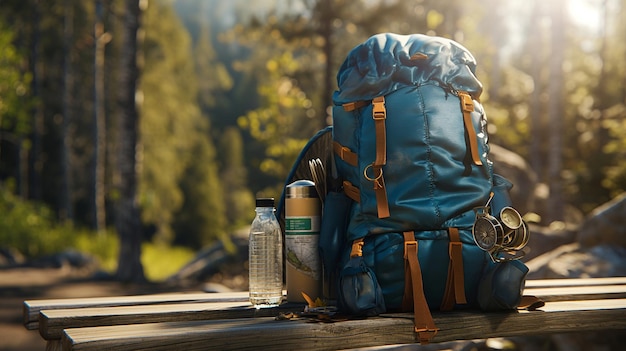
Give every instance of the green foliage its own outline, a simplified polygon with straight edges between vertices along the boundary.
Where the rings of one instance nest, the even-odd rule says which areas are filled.
[[[219,143],[220,156],[219,161],[220,177],[223,187],[224,201],[222,206],[228,210],[224,212],[228,230],[232,231],[242,227],[250,223],[254,216],[255,199],[248,185],[249,180],[244,161],[244,148],[243,141],[239,128],[231,127],[226,129],[220,138]]]
[[[210,31],[206,24],[201,24],[198,29],[199,33],[199,37],[193,47],[193,57],[203,58],[194,60],[195,68],[195,72],[198,78],[198,98],[202,111],[223,110],[228,110],[228,100],[225,93],[233,87],[234,83],[224,63],[217,60],[216,54],[211,42]],[[219,123],[219,118],[214,121]]]
[[[515,150],[526,159],[530,158],[528,147],[529,140],[531,139],[530,131],[531,121],[529,114],[530,107],[528,98],[532,93],[535,88],[532,77],[524,72],[513,67],[508,67],[501,72],[500,82],[502,87],[495,89],[499,95],[492,97],[486,95],[485,108],[489,124],[489,130],[491,141],[508,149]]]
[[[273,186],[283,182],[297,155],[306,142],[313,134],[317,126],[311,118],[317,117],[312,103],[293,76],[300,68],[298,58],[284,48],[288,44],[278,31],[274,31],[269,37],[260,36],[263,31],[247,33],[250,46],[254,42],[255,50],[249,62],[249,66],[242,66],[242,69],[250,70],[258,82],[257,91],[261,106],[240,117],[237,122],[240,128],[248,132],[255,142],[263,146],[264,153],[259,158],[250,160],[253,166],[271,180],[265,186],[270,186],[261,192],[278,197],[282,190]]]
[[[23,72],[24,59],[13,43],[14,37],[14,33],[0,21],[0,140],[7,139],[14,143],[19,143],[17,147],[28,146],[28,142],[21,144],[17,137],[27,135],[30,131],[31,124],[29,118],[28,109],[32,104],[31,99],[28,97],[31,74]]]
[[[99,234],[89,229],[74,228],[70,223],[62,224],[57,223],[51,210],[44,205],[22,200],[15,196],[5,189],[0,188],[0,241],[3,247],[12,247],[30,259],[53,254],[72,249],[91,255],[97,259],[100,269],[110,273],[115,272],[117,265],[117,258],[119,251],[119,241],[115,232],[108,230]],[[142,262],[145,268],[146,277],[151,281],[160,281],[174,273],[193,258],[195,252],[188,248],[146,243],[142,246]]]
[[[174,226],[178,235],[175,242],[191,247],[198,248],[205,246],[216,240],[225,238],[225,213],[228,209],[224,207],[223,192],[228,190],[222,188],[218,182],[217,170],[214,160],[212,147],[206,139],[202,139],[189,151],[192,156],[192,161],[188,163],[180,181],[180,188],[185,195],[185,200],[180,210],[176,212]]]
[[[80,252],[83,252],[92,255],[98,260],[99,268],[106,272],[112,273],[116,271],[118,262],[119,244],[119,239],[116,233],[112,230],[107,230],[97,233],[92,230],[84,229],[74,229],[69,232],[71,236],[73,243],[72,247]]]
[[[31,74],[23,72],[24,59],[13,44],[14,38],[14,33],[0,22],[0,129],[8,131],[16,135],[24,135],[30,131],[29,115],[28,113],[29,101],[28,96]]]
[[[161,245],[152,243],[144,243],[142,246],[142,255],[141,260],[145,271],[145,275],[148,280],[154,282],[159,282],[164,280],[175,273],[186,264],[194,257],[195,252],[189,248],[165,245]]]
[[[10,245],[28,257],[35,257],[60,251],[72,245],[72,241],[71,230],[66,226],[59,226],[55,225],[54,213],[45,205],[28,202],[20,199],[4,188],[0,187],[0,230],[0,242],[4,245]]]
[[[215,163],[215,150],[208,136],[209,128],[208,120],[202,115],[198,105],[198,86],[193,59],[191,38],[181,25],[171,8],[155,3],[150,6],[145,16],[145,24],[148,28],[145,41],[145,68],[141,86],[144,93],[141,126],[144,162],[141,175],[140,192],[143,222],[157,226],[156,241],[170,244],[173,240],[197,247],[223,236],[224,225],[221,189]],[[171,226],[175,226],[180,230],[175,234]]]
[[[547,104],[557,98],[547,93],[551,52],[548,15],[535,13],[547,3],[488,0],[350,1],[162,0],[150,2],[143,19],[140,91],[140,128],[139,191],[143,225],[156,228],[157,243],[177,243],[197,248],[217,240],[227,241],[227,233],[250,222],[255,195],[279,196],[287,172],[302,146],[316,131],[330,122],[327,112],[336,72],[349,50],[369,36],[381,32],[422,33],[453,38],[471,50],[478,60],[478,77],[486,86],[482,98],[489,118],[491,140],[537,162],[536,171],[545,183],[550,149]],[[64,57],[71,57],[74,87],[69,129],[71,196],[75,210],[75,224],[91,223],[93,124],[93,44],[94,2],[72,0],[62,3],[26,0],[0,2],[0,123],[2,146],[7,146],[7,136],[23,140],[21,152],[28,149],[30,158],[20,159],[6,147],[0,154],[0,179],[6,187],[13,177],[25,194],[47,203],[48,207],[4,196],[0,238],[15,242],[27,255],[38,255],[76,244],[103,257],[111,257],[118,246],[115,235],[95,237],[69,226],[54,224],[60,207],[61,185]],[[568,202],[586,212],[626,189],[625,67],[622,63],[626,47],[626,4],[621,0],[606,2],[612,6],[594,32],[579,24],[568,23],[565,46],[563,99],[563,183]],[[118,70],[123,42],[120,29],[123,0],[103,2],[105,30],[114,38],[105,48],[107,131],[107,200],[109,205],[118,195],[113,188],[119,174],[115,164],[116,155]],[[64,46],[63,26],[67,5],[73,11],[74,37]]]
[[[376,33],[387,31],[412,33],[429,31],[434,33],[442,27],[446,5],[435,1],[419,4],[402,1],[371,2],[365,1],[336,2],[314,1],[304,1],[297,3],[306,10],[301,12],[293,11],[289,8],[270,11],[252,18],[248,24],[237,25],[221,38],[226,41],[236,42],[250,49],[250,56],[234,63],[233,67],[256,82],[258,105],[239,118],[238,126],[249,133],[255,152],[251,153],[248,162],[251,175],[260,194],[281,194],[283,182],[297,155],[307,140],[318,130],[331,122],[327,111],[331,104],[330,97],[336,86],[334,76],[348,51],[362,40]],[[413,13],[420,13],[422,18],[416,21]],[[258,153],[259,146],[264,153]]]
[[[0,235],[0,242],[4,246],[14,248],[29,258],[35,258],[71,249],[76,249],[93,255],[99,259],[102,267],[107,270],[114,268],[116,263],[118,248],[117,236],[109,232],[97,235],[92,231],[73,227],[70,223],[58,224],[50,208],[42,204],[20,199],[4,188],[0,188]]]
[[[254,139],[265,145],[266,149],[265,157],[259,165],[261,171],[282,181],[288,172],[295,158],[310,136],[302,133],[298,126],[302,124],[302,120],[307,120],[307,110],[311,109],[311,102],[293,79],[289,75],[298,68],[298,64],[290,53],[285,52],[281,56],[268,60],[265,69],[266,75],[259,85],[258,91],[262,101],[261,107],[250,112],[238,120],[240,127],[248,131]]]

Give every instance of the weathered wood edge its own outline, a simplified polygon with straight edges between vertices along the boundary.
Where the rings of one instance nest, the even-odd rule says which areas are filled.
[[[410,314],[395,314],[372,318],[332,323],[308,323],[304,321],[276,321],[271,318],[242,319],[233,320],[155,323],[151,324],[67,329],[63,332],[62,345],[67,350],[113,349],[120,350],[146,349],[165,350],[173,347],[194,350],[206,349],[209,342],[212,349],[256,349],[279,350],[283,349],[322,350],[378,346],[383,345],[413,343],[414,339],[412,318]],[[503,313],[461,312],[434,313],[433,317],[440,330],[433,342],[461,340],[579,331],[610,330],[626,330],[626,299],[608,300],[583,301],[579,304],[566,302],[552,302],[546,304],[546,309],[553,312],[540,311]],[[580,310],[581,305],[590,308]]]
[[[608,285],[622,285],[626,284],[626,277],[603,277],[601,278],[569,278],[547,279],[538,279],[528,280],[524,283],[526,288],[553,287],[576,286]]]
[[[38,329],[38,319],[39,311],[43,310],[76,308],[91,307],[106,307],[132,305],[166,303],[173,303],[178,302],[182,303],[196,301],[234,301],[233,298],[237,298],[243,301],[247,300],[247,292],[231,292],[229,293],[173,293],[128,296],[100,297],[69,299],[53,299],[27,300],[23,302],[23,323],[26,328],[30,330]],[[526,280],[525,288],[561,287],[570,286],[615,285],[617,284],[626,285],[626,277],[608,277],[604,278],[575,278]]]
[[[65,309],[92,307],[109,307],[118,306],[141,305],[201,302],[240,301],[248,301],[248,292],[229,292],[227,293],[175,293],[106,297],[77,298],[29,300],[23,301],[23,322],[25,327],[30,330],[38,329],[38,324],[39,312],[42,310]]]
[[[103,307],[71,309],[45,310],[40,311],[39,320],[39,333],[45,340],[60,339],[63,329],[70,328],[142,323],[177,321],[188,321],[204,319],[232,319],[265,316],[274,316],[281,312],[297,312],[302,311],[303,305],[294,306],[284,305],[277,309],[264,309],[257,312],[248,302],[203,302],[172,304]],[[597,286],[544,288],[527,289],[525,292],[539,297],[546,301],[584,300],[612,298],[626,298],[626,285],[608,286]]]
[[[525,288],[523,294],[526,295],[531,295],[539,297],[545,301],[587,300],[598,299],[626,298],[626,285],[589,285],[587,286],[567,286],[547,287]]]
[[[304,310],[304,304],[284,304],[277,308],[265,309],[257,309],[248,303],[236,301],[232,302],[202,302],[186,304],[135,306],[124,306],[57,310],[41,310],[39,317],[39,333],[45,340],[60,339],[64,328],[74,328],[134,324],[138,324],[158,322],[231,319],[266,317],[274,317],[283,312],[295,312]]]

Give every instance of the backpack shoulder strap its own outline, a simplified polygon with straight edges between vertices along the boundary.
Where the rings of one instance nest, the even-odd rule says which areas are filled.
[[[479,155],[478,144],[476,139],[477,135],[471,118],[471,114],[474,110],[474,105],[473,100],[469,93],[465,92],[458,92],[458,96],[460,100],[461,104],[461,109],[463,113],[464,125],[465,125],[466,139],[468,143],[469,152],[471,152],[471,158],[474,164],[479,166],[483,165]]]
[[[387,154],[386,147],[386,123],[387,113],[385,105],[385,96],[379,96],[370,101],[358,101],[342,104],[345,111],[353,111],[362,107],[372,104],[372,119],[374,120],[375,138],[375,160],[371,164],[366,166],[364,170],[364,176],[367,180],[372,182],[376,198],[378,218],[386,218],[390,216],[387,194],[383,174],[383,168],[386,164],[386,158]],[[335,142],[333,146],[334,151],[341,159],[354,166],[358,164],[357,160],[358,156],[350,150]]]
[[[428,344],[435,336],[439,330],[436,326],[433,319],[424,294],[421,270],[418,258],[418,243],[415,239],[413,231],[403,232],[404,238],[405,281],[405,289],[402,306],[406,311],[413,307],[414,315],[414,328],[420,344]]]
[[[467,304],[465,293],[464,272],[462,249],[462,242],[461,242],[458,228],[448,228],[449,241],[449,260],[448,273],[446,287],[440,310],[445,311],[452,310],[455,304]]]

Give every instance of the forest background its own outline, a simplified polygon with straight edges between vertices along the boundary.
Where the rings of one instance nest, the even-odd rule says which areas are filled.
[[[0,248],[17,250],[27,257],[37,257],[74,247],[94,253],[122,280],[157,279],[177,268],[196,251],[221,240],[228,248],[232,234],[252,221],[255,196],[280,197],[287,173],[302,147],[316,131],[330,124],[329,110],[337,70],[350,49],[377,32],[421,33],[452,38],[468,48],[478,60],[477,76],[486,87],[482,97],[489,121],[490,141],[522,155],[547,191],[548,207],[537,219],[544,224],[567,222],[569,213],[585,214],[626,190],[626,4],[626,0],[465,0],[151,0],[0,0]],[[183,252],[177,264],[175,251]]]

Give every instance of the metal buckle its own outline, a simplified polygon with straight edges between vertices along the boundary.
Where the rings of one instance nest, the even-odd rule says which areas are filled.
[[[373,107],[373,119],[376,120],[382,120],[386,119],[386,115],[385,102],[384,97],[377,97],[372,101]]]
[[[461,100],[463,108],[463,110],[469,112],[473,112],[474,110],[474,106],[473,101],[470,95],[466,93],[459,93],[459,96]]]
[[[362,248],[364,244],[364,241],[362,240],[355,240],[352,245],[350,257],[352,258],[357,257],[362,257]]]
[[[404,258],[406,259],[408,258],[409,246],[415,246],[415,251],[417,251],[417,248],[418,242],[415,240],[411,241],[405,241],[404,244]]]
[[[363,172],[364,176],[368,181],[373,181],[371,182],[377,181],[382,178],[383,174],[383,172],[382,168],[379,168],[380,171],[378,175],[376,175],[373,178],[368,176],[368,169],[372,168],[372,170],[374,165],[373,163],[366,166]]]

